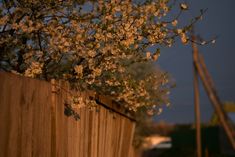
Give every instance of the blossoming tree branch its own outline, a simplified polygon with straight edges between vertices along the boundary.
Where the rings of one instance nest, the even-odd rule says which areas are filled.
[[[152,114],[157,112],[159,105],[168,103],[168,99],[167,95],[169,88],[168,79],[168,75],[160,70],[156,70],[153,62],[157,61],[160,54],[160,48],[153,52],[149,52],[148,48],[152,46],[163,46],[170,47],[178,37],[184,45],[191,39],[187,36],[195,22],[200,19],[203,11],[187,25],[180,27],[178,23],[181,14],[189,8],[186,4],[172,5],[173,3],[166,0],[148,0],[144,1],[118,0],[95,0],[87,1],[79,0],[75,1],[69,0],[64,1],[62,0],[53,1],[45,0],[2,0],[0,4],[0,68],[5,71],[10,71],[24,76],[48,80],[53,79],[62,79],[70,82],[71,87],[81,91],[86,90],[93,90],[100,94],[109,95],[129,109],[136,111],[139,109],[143,109]],[[71,103],[75,106],[82,107],[86,102],[80,97],[73,97]],[[173,7],[178,7],[178,14],[173,17],[167,16]]]

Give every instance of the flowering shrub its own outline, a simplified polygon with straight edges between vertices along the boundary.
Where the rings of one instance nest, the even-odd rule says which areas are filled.
[[[185,45],[190,40],[187,35],[193,25],[199,18],[193,19],[191,23],[183,27],[178,27],[178,19],[180,14],[189,8],[186,4],[180,4],[179,9],[179,14],[175,17],[169,20],[164,20],[166,15],[170,12],[172,5],[166,0],[149,0],[145,1],[113,0],[96,0],[84,1],[80,0],[76,1],[69,0],[65,1],[60,0],[54,1],[30,0],[5,0],[0,2],[0,63],[1,69],[24,75],[30,77],[34,77],[49,80],[53,78],[58,79],[63,79],[69,81],[72,87],[78,90],[83,90],[87,89],[96,91],[98,93],[111,96],[131,110],[136,110],[143,107],[147,109],[149,114],[153,114],[159,105],[168,103],[167,95],[168,91],[168,78],[165,73],[153,69],[153,62],[157,60],[160,54],[160,48],[153,52],[147,51],[150,46],[171,46],[178,36]],[[138,70],[148,67],[142,74]],[[82,101],[72,101],[81,105]],[[145,72],[148,68],[150,72]]]

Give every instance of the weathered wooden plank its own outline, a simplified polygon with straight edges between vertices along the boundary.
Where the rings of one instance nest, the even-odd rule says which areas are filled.
[[[51,155],[51,128],[51,101],[51,90],[50,86],[51,85],[46,82],[40,81],[34,82],[34,80],[32,80],[32,85],[29,86],[37,88],[35,92],[35,103],[33,103],[32,102],[34,111],[33,112],[33,156],[35,157],[39,157],[43,156],[46,157],[50,157]]]
[[[6,86],[4,86],[5,88],[0,90],[0,91],[8,93],[1,96],[5,97],[5,102],[1,103],[1,106],[6,112],[4,119],[2,119],[0,123],[5,123],[5,128],[1,128],[1,130],[3,129],[4,131],[2,135],[6,137],[0,137],[0,138],[5,140],[4,143],[5,150],[1,150],[4,152],[0,156],[2,155],[7,157],[10,156],[16,156],[21,151],[20,148],[21,143],[20,138],[21,140],[20,135],[22,133],[17,130],[20,129],[21,131],[20,105],[19,100],[20,102],[20,88],[22,83],[20,82],[18,77],[15,81],[11,74],[7,76],[1,76],[1,79],[5,79],[2,77],[6,77],[4,82]],[[17,81],[19,82],[14,82]]]
[[[9,98],[12,92],[10,87],[9,89],[10,84],[8,83],[10,83],[7,77],[7,76],[0,72],[0,140],[0,157],[4,157],[7,156],[8,145],[9,139],[10,121],[10,108],[9,103],[10,105],[10,100]]]
[[[20,102],[22,108],[21,109],[21,149],[25,151],[21,151],[21,156],[29,157],[32,156],[32,148],[33,142],[32,138],[33,128],[33,106],[35,99],[35,89],[29,87],[28,81],[24,81],[20,92],[25,93],[21,95]],[[23,92],[23,90],[27,91],[28,92]]]
[[[97,156],[98,150],[97,152],[98,140],[98,120],[97,122],[98,114],[100,113],[96,112],[99,110],[99,105],[97,108],[97,111],[93,111],[92,114],[93,115],[92,118],[92,130],[91,135],[92,139],[91,148],[91,153],[90,157]]]
[[[69,118],[64,115],[64,101],[66,98],[66,92],[62,90],[59,88],[60,86],[66,89],[67,90],[66,84],[60,81],[61,82],[56,82],[58,85],[56,95],[56,132],[55,130],[56,136],[56,157],[67,157],[68,155],[68,119]]]

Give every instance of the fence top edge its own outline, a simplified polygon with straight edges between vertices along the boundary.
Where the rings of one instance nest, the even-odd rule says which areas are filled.
[[[19,74],[10,72],[7,72],[0,69],[0,77],[4,77],[2,76],[7,77],[12,77],[20,79],[24,79],[36,81],[45,83],[46,84],[50,85],[50,82],[42,79],[29,77]]]
[[[119,103],[112,98],[112,97],[99,94],[96,92],[91,90],[87,90],[82,92],[80,91],[76,91],[72,89],[69,89],[69,83],[63,80],[54,80],[50,82],[52,83],[50,84],[58,86],[59,85],[64,85],[68,88],[64,90],[66,90],[70,93],[79,92],[79,94],[84,95],[86,95],[86,97],[89,97],[96,101],[98,105],[102,106],[107,109],[118,114],[131,120],[132,121],[136,121],[135,116],[135,112],[129,110]]]

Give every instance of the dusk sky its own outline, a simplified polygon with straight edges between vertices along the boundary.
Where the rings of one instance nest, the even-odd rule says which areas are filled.
[[[189,11],[181,17],[181,21],[184,22],[189,21],[190,18],[199,14],[200,9],[208,8],[208,10],[204,16],[202,21],[198,22],[195,27],[195,32],[205,39],[209,39],[217,35],[218,37],[215,44],[212,44],[204,46],[198,46],[199,50],[203,55],[209,71],[214,80],[219,97],[223,101],[235,101],[235,45],[234,41],[235,35],[235,8],[234,10],[235,0],[197,0],[195,1],[183,1],[189,4]],[[194,121],[193,86],[192,56],[192,51],[191,44],[183,45],[179,42],[172,48],[163,48],[158,63],[162,69],[169,72],[176,82],[176,87],[171,92],[171,108],[164,108],[163,112],[160,116],[154,117],[158,121],[164,121],[172,123],[189,123]],[[200,89],[200,100],[202,121],[207,123],[210,119],[213,111],[212,105],[209,101],[201,84]]]

